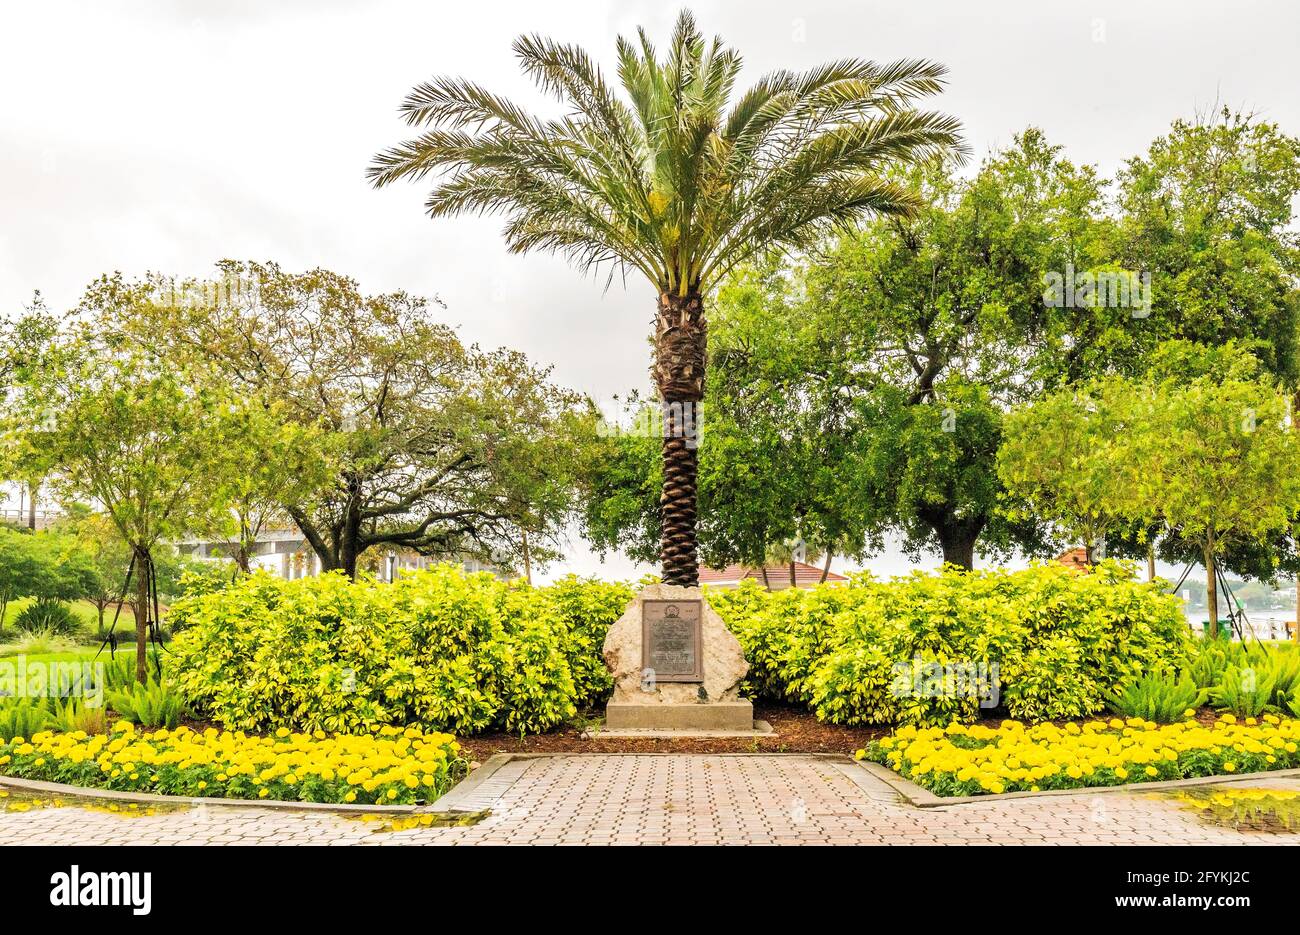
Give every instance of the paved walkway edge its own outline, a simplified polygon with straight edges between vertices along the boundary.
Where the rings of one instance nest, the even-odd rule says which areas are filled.
[[[76,786],[0,775],[0,787],[27,792],[80,798],[101,799],[152,805],[212,806],[353,814],[375,814],[398,815],[427,811],[430,806],[400,805],[376,805],[337,803],[294,802],[281,800],[208,797],[192,797],[130,792]]]
[[[1121,792],[1136,793],[1193,787],[1207,785],[1218,785],[1273,778],[1289,778],[1300,777],[1300,769],[1277,770],[1233,775],[1219,775],[1158,782],[1136,783],[1108,786],[1092,786],[1075,789],[1047,790],[1038,792],[1022,791],[1008,793],[953,797],[940,796],[912,782],[881,764],[858,760],[856,765],[891,786],[907,803],[919,808],[923,808],[993,802],[1010,799],[1036,799],[1055,796],[1090,795]]]
[[[471,806],[471,799],[478,794],[482,786],[486,783],[503,767],[518,756],[513,754],[499,753],[492,756],[464,779],[441,797],[430,804],[419,808],[419,813],[455,814],[478,813],[481,808]]]

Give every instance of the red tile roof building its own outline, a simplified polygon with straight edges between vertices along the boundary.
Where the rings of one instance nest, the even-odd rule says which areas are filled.
[[[720,588],[736,588],[743,579],[755,579],[760,584],[764,584],[763,569],[741,565],[729,565],[721,569],[699,568],[699,584]],[[815,587],[822,579],[823,569],[801,562],[795,562],[795,586],[804,589]],[[772,590],[780,590],[790,587],[790,563],[767,565],[767,585]],[[827,584],[839,584],[849,581],[845,576],[829,571],[824,579]]]
[[[1078,547],[1073,549],[1068,550],[1057,557],[1056,561],[1063,565],[1074,570],[1087,572],[1091,570],[1087,560],[1087,549],[1083,547]]]

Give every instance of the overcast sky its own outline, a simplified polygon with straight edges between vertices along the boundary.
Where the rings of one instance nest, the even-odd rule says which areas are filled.
[[[368,291],[397,289],[441,297],[465,339],[488,346],[511,345],[554,367],[557,379],[600,400],[646,385],[653,296],[646,283],[585,280],[557,258],[507,255],[492,220],[429,221],[421,211],[426,191],[412,184],[372,191],[362,177],[371,155],[409,135],[395,111],[409,87],[436,74],[462,75],[529,104],[547,107],[518,73],[510,48],[515,35],[535,31],[582,45],[608,67],[615,37],[643,25],[664,44],[678,8],[652,2],[436,2],[180,0],[169,3],[12,3],[0,17],[0,308],[13,314],[40,288],[52,308],[63,309],[100,273],[203,275],[218,258],[273,259],[290,269],[323,266],[355,276]],[[1073,158],[1109,173],[1180,117],[1219,101],[1259,113],[1300,134],[1300,100],[1295,83],[1300,6],[1291,2],[923,2],[770,2],[696,2],[692,6],[705,33],[719,33],[746,56],[742,84],[773,68],[804,68],[838,57],[937,59],[951,68],[949,90],[933,105],[958,116],[978,157],[1028,125],[1038,125]],[[617,559],[603,568],[578,546],[569,568],[610,574],[629,574],[631,565]],[[900,556],[884,556],[872,566],[890,573],[907,566]]]

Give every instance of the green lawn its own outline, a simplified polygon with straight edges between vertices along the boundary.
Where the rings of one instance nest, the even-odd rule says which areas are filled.
[[[7,642],[14,637],[13,623],[19,614],[33,601],[29,598],[22,598],[11,601],[6,609],[3,622],[0,626],[0,643]],[[74,614],[79,618],[87,632],[94,633],[98,627],[98,612],[94,605],[87,601],[77,601],[70,604]],[[124,606],[118,621],[118,631],[134,632],[134,615],[129,607]],[[115,608],[111,607],[105,610],[104,621],[105,628],[112,623]]]

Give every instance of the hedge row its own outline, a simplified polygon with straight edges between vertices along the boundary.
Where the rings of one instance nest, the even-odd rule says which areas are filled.
[[[172,606],[168,622],[180,633],[172,643],[174,682],[195,712],[235,729],[261,730],[281,727],[360,734],[387,725],[411,725],[465,735],[492,729],[526,732],[546,731],[573,716],[579,707],[605,698],[611,682],[599,654],[605,633],[633,597],[629,586],[569,578],[543,589],[502,582],[485,573],[469,575],[446,564],[384,584],[368,580],[351,582],[338,572],[289,582],[260,572],[217,592],[184,598]]]
[[[886,582],[859,575],[847,586],[767,592],[750,581],[736,591],[711,593],[710,600],[740,640],[751,663],[750,689],[760,697],[808,705],[821,720],[849,724],[939,724],[977,719],[981,704],[1003,706],[1012,718],[1036,721],[1081,717],[1104,709],[1107,694],[1147,671],[1179,665],[1191,649],[1190,636],[1178,600],[1156,584],[1136,582],[1129,566],[1107,561],[1087,575],[1056,565],[1039,565],[1020,571],[918,573]]]
[[[549,587],[533,588],[442,565],[388,585],[331,574],[289,582],[259,573],[215,593],[186,597],[172,606],[174,682],[194,710],[231,728],[317,730],[357,733],[397,724],[468,735],[490,729],[531,732],[548,730],[608,696],[611,683],[600,653],[605,634],[634,595],[630,586],[569,578]],[[859,575],[847,586],[767,592],[752,581],[733,591],[711,591],[707,597],[742,643],[751,665],[750,695],[809,706],[821,720],[849,724],[940,724],[977,719],[982,704],[1003,706],[1013,718],[1034,721],[1082,717],[1102,710],[1109,694],[1147,671],[1178,666],[1190,651],[1190,637],[1177,600],[1156,585],[1136,582],[1127,567],[1109,561],[1085,576],[1051,564],[1018,571],[920,573],[886,582]]]

